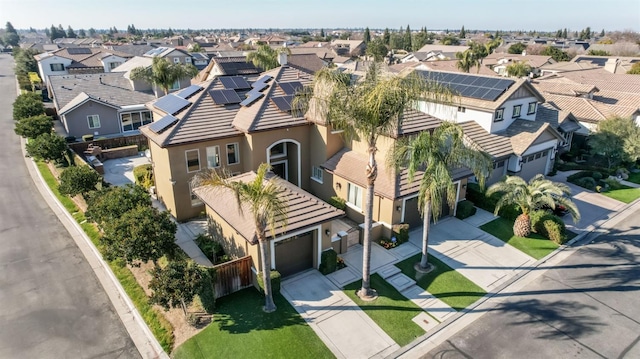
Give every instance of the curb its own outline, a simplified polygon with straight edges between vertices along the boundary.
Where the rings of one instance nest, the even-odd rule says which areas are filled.
[[[613,226],[625,219],[640,209],[640,198],[626,205],[598,226],[592,225],[588,226],[585,230],[570,241],[561,246],[556,250],[533,264],[529,268],[518,273],[492,292],[486,295],[475,303],[457,313],[430,332],[423,335],[404,347],[394,352],[385,358],[413,358],[423,356],[472,323],[510,297],[511,295],[496,297],[509,289],[513,294],[545,273],[547,268],[539,269],[541,265],[546,264],[550,268],[562,261],[580,248],[574,244],[591,242],[603,233],[599,229]],[[635,210],[631,210],[633,206]]]
[[[51,209],[65,227],[88,262],[105,291],[138,351],[143,358],[156,359],[169,359],[168,355],[163,349],[147,325],[107,263],[103,259],[100,253],[75,220],[59,201],[45,182],[34,161],[27,156],[25,148],[25,139],[21,137],[21,147],[29,173],[37,188]]]

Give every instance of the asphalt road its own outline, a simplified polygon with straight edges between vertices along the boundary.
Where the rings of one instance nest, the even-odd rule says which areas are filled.
[[[13,133],[12,105],[16,92],[12,56],[0,53],[0,329],[0,358],[140,358],[139,354],[93,271],[68,233],[41,197],[28,173],[20,148],[19,137]]]
[[[639,212],[629,216],[606,234],[583,246],[568,258],[510,297],[501,305],[487,313],[423,357],[443,359],[466,358],[640,358],[640,225]]]

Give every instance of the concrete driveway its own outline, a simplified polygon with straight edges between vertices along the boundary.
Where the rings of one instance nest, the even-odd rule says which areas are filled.
[[[104,180],[112,185],[121,186],[136,183],[133,174],[133,169],[137,166],[151,163],[150,162],[149,158],[143,155],[133,156],[114,159],[110,159],[103,161],[104,175]]]
[[[285,279],[282,283],[281,291],[284,297],[289,301],[337,358],[360,358],[385,357],[400,347],[369,317],[348,297],[321,273],[316,270],[309,270]]]
[[[431,227],[429,235],[429,253],[466,277],[487,291],[492,291],[516,274],[516,270],[534,263],[535,259],[472,225],[454,217],[450,217],[442,220]],[[410,232],[410,241],[421,249],[422,243],[422,227]]]

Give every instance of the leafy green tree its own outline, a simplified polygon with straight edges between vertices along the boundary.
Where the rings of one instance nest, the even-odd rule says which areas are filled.
[[[393,50],[402,49],[404,48],[403,41],[403,36],[399,33],[395,32],[390,35],[390,41],[389,48]]]
[[[367,186],[364,208],[363,276],[362,287],[358,292],[359,297],[366,298],[376,295],[370,287],[371,234],[373,211],[374,187],[378,171],[376,156],[378,138],[389,134],[391,130],[401,123],[404,112],[415,107],[418,101],[426,97],[436,103],[449,103],[453,95],[449,90],[437,84],[427,82],[415,72],[406,76],[382,75],[377,64],[371,64],[363,80],[353,83],[345,80],[344,75],[329,69],[324,69],[316,74],[313,87],[313,97],[305,104],[315,116],[326,121],[331,128],[342,131],[342,134],[347,142],[359,139],[363,141],[367,149],[368,162],[365,171]]]
[[[75,32],[71,27],[72,26],[68,26],[68,28],[66,32],[66,37],[69,38],[77,38],[77,36]]]
[[[25,118],[42,115],[45,114],[45,111],[41,96],[37,94],[28,92],[20,95],[17,97],[13,104],[13,116],[14,120],[18,121]]]
[[[26,150],[29,156],[30,156],[37,160],[52,161],[59,163],[63,162],[67,148],[67,144],[64,138],[53,133],[45,133],[27,142],[26,146]]]
[[[562,34],[562,38],[567,39],[568,37],[568,33],[567,28],[564,28]]]
[[[460,31],[459,37],[462,39],[464,39],[466,36],[466,32],[464,26],[465,25],[463,25]]]
[[[187,78],[191,79],[198,74],[197,68],[191,64],[178,64],[171,62],[164,58],[154,57],[151,67],[139,67],[132,69],[130,77],[134,80],[138,79],[157,86],[163,89],[165,95],[169,93],[169,89],[176,81]]]
[[[18,46],[20,38],[17,32],[13,26],[10,22],[7,22],[5,26],[5,33],[2,39],[5,45],[10,45],[15,47]]]
[[[234,181],[226,174],[221,174],[214,170],[200,173],[193,178],[193,187],[208,186],[212,191],[223,190],[230,190],[235,196],[238,208],[242,212],[242,205],[246,203],[251,213],[255,232],[259,245],[265,295],[265,302],[264,311],[268,313],[275,311],[276,307],[273,298],[271,284],[271,267],[268,243],[271,239],[266,236],[268,229],[274,237],[277,226],[286,227],[288,210],[288,204],[281,195],[282,189],[278,184],[276,177],[267,178],[267,173],[271,167],[263,162],[258,168],[255,179],[249,182]]]
[[[627,74],[631,74],[640,75],[640,62],[637,62],[633,64],[630,70],[627,71]]]
[[[141,206],[146,207],[151,206],[151,198],[148,192],[143,187],[138,185],[129,184],[125,186],[115,186],[104,188],[91,194],[87,201],[87,206],[86,216],[102,227],[107,223],[119,218],[127,212]]]
[[[149,283],[149,287],[152,291],[150,298],[151,303],[160,305],[167,310],[174,308],[181,307],[186,318],[187,315],[187,308],[192,302],[196,294],[202,289],[205,275],[205,271],[195,263],[191,261],[170,261],[165,268],[157,267],[151,270],[151,279]]]
[[[17,35],[17,32],[11,23],[12,22],[7,22],[5,26],[5,32],[8,33],[16,33]]]
[[[600,155],[607,159],[609,169],[623,162],[636,162],[640,157],[640,129],[633,119],[621,117],[615,117],[599,122],[596,132],[590,135],[588,139],[588,143],[591,149],[592,153]]]
[[[428,270],[428,245],[429,231],[432,217],[436,222],[439,217],[443,204],[452,204],[456,202],[456,188],[454,184],[452,170],[461,167],[470,168],[479,181],[482,188],[484,184],[484,179],[488,177],[492,169],[492,161],[489,155],[465,145],[462,128],[454,123],[445,121],[432,132],[424,131],[415,137],[403,139],[397,142],[392,153],[392,161],[397,169],[407,168],[409,182],[413,181],[419,171],[423,172],[420,184],[418,198],[419,209],[423,218],[422,257],[419,265],[421,269]]]
[[[408,51],[412,51],[412,34],[409,25],[407,25],[403,39],[403,46],[404,50]]]
[[[323,29],[321,29],[320,33],[320,37],[324,38],[325,37],[325,33]]]
[[[205,52],[204,50],[199,43],[194,43],[191,49],[191,52],[196,53]]]
[[[390,46],[390,32],[388,28],[385,28],[383,35],[383,41],[385,45]]]
[[[377,62],[383,61],[387,54],[388,50],[382,39],[378,37],[372,40],[368,45],[366,49],[366,55],[373,58]]]
[[[157,266],[157,260],[166,255],[170,257],[176,254],[175,234],[178,226],[171,219],[168,211],[160,212],[155,207],[139,206],[123,214],[120,218],[104,223],[104,236],[99,240],[105,249],[106,258],[110,260],[123,259],[127,264],[136,265],[136,261],[146,262],[150,260]]]
[[[532,69],[527,63],[520,61],[515,61],[517,62],[513,62],[506,67],[506,71],[509,76],[518,77],[520,77],[519,78],[528,76]]]
[[[501,196],[496,204],[494,215],[497,215],[500,209],[506,206],[515,205],[519,207],[522,213],[516,219],[513,227],[513,231],[516,236],[523,237],[529,236],[531,232],[531,224],[530,213],[534,210],[546,207],[555,209],[556,204],[564,206],[577,224],[580,219],[580,214],[578,208],[571,199],[571,190],[566,184],[558,182],[553,182],[545,178],[543,174],[538,174],[531,179],[528,183],[520,177],[516,176],[507,176],[505,180],[496,183],[488,188],[486,195],[488,197],[498,192]]]
[[[37,62],[33,56],[39,53],[36,49],[22,49],[19,47],[14,48],[15,71],[16,75],[21,76],[27,76],[29,72],[38,72]]]
[[[96,34],[96,30],[92,27],[88,29],[88,33],[89,37],[94,37]]]
[[[88,166],[70,166],[63,171],[60,176],[60,181],[59,190],[61,194],[68,195],[72,197],[80,194],[84,195],[96,189],[96,185],[101,181],[101,177],[95,170]]]
[[[429,34],[426,30],[426,28],[423,28],[422,30],[414,35],[412,42],[413,47],[413,51],[417,51],[427,44],[431,44],[433,42]]]
[[[65,37],[67,35],[66,34],[63,29],[56,27],[52,24],[50,30],[50,39],[52,42],[56,39]]]
[[[522,52],[526,50],[527,46],[525,44],[521,43],[514,43],[507,50],[509,54],[522,54]]]
[[[463,52],[457,52],[455,57],[459,60],[456,63],[457,68],[465,72],[469,73],[470,69],[475,66],[480,66],[479,60],[474,53],[470,50],[466,50]]]
[[[460,43],[459,39],[456,37],[451,35],[447,35],[443,37],[442,37],[440,41],[441,44],[444,45],[459,45]]]
[[[569,55],[565,52],[553,46],[548,46],[544,48],[544,49],[541,53],[541,55],[547,56],[551,56],[554,60],[558,62],[565,61],[569,61],[570,59]]]
[[[611,55],[608,51],[604,50],[598,50],[590,49],[587,54],[589,55],[596,56],[611,56]]]
[[[275,68],[279,66],[278,59],[278,51],[272,48],[268,44],[258,46],[256,51],[252,52],[247,55],[247,62],[252,62],[255,66],[260,68],[265,71]]]
[[[371,40],[371,36],[370,31],[368,27],[367,26],[364,32],[363,39],[363,40],[365,44],[369,44],[369,43]]]
[[[16,134],[22,137],[34,139],[40,135],[51,132],[53,126],[51,117],[43,115],[36,116],[24,118],[16,122],[14,130]]]
[[[79,29],[78,33],[78,37],[81,38],[85,38],[87,37],[86,33],[84,29]]]

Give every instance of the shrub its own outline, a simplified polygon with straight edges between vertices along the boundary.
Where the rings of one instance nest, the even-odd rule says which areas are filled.
[[[515,205],[511,205],[509,206],[503,206],[498,213],[499,216],[509,220],[514,221],[522,212],[519,206]]]
[[[53,125],[50,117],[43,115],[28,117],[16,122],[14,132],[18,135],[25,138],[35,138],[42,134],[49,133],[52,131]]]
[[[135,179],[135,183],[145,188],[145,189],[149,189],[153,184],[153,170],[151,164],[146,164],[144,165],[136,166],[133,171],[133,174]]]
[[[27,154],[37,160],[52,161],[59,163],[63,162],[67,148],[67,144],[63,137],[61,137],[53,133],[48,133],[40,135],[36,138],[29,141],[26,145]]]
[[[565,224],[561,218],[543,210],[539,210],[531,212],[530,216],[532,227],[532,231],[539,234],[548,239],[558,244],[562,244],[567,240]]]
[[[328,203],[333,206],[341,210],[345,210],[346,208],[346,200],[337,196],[332,196]]]
[[[472,202],[468,200],[464,200],[460,202],[459,201],[457,208],[456,217],[459,219],[464,219],[469,217],[475,214],[476,213],[476,209]]]
[[[330,273],[335,272],[337,268],[337,253],[332,249],[328,249],[330,250],[323,251],[321,255],[321,264],[320,262],[319,270],[322,274],[326,275]]]
[[[609,190],[614,190],[621,189],[623,185],[616,180],[612,178],[608,178],[604,180]]]
[[[586,177],[592,177],[592,172],[590,171],[579,171],[581,172],[577,172],[567,177],[567,181],[575,184],[576,180]]]
[[[603,174],[601,172],[595,171],[593,172],[592,172],[591,176],[596,182],[600,181],[603,177]]]
[[[279,272],[275,270],[271,270],[270,273],[271,282],[272,288],[272,294],[276,294],[280,292],[281,282],[281,276]],[[262,272],[258,272],[257,275],[258,289],[261,294],[264,294],[264,291],[263,276]]]
[[[79,194],[85,194],[96,189],[96,185],[100,182],[100,175],[93,169],[87,166],[74,166],[66,168],[62,173],[61,172],[59,189],[60,193],[74,197]]]
[[[493,213],[497,201],[499,197],[499,194],[496,194],[490,197],[485,196],[485,191],[482,191],[477,183],[468,183],[467,188],[466,196],[468,200],[472,202],[476,206],[485,210]]]
[[[616,176],[624,180],[627,180],[629,177],[629,172],[626,168],[622,167],[616,170]]]
[[[13,116],[14,120],[18,121],[30,117],[37,116],[45,114],[45,109],[42,100],[41,96],[37,94],[28,92],[20,95],[16,99],[13,104]]]
[[[403,223],[399,224],[396,224],[392,226],[393,235],[396,239],[397,242],[401,244],[407,242],[409,239],[409,228],[410,228],[409,224]]]
[[[591,177],[583,177],[578,179],[573,182],[577,185],[590,190],[594,190],[596,185],[596,181]]]

